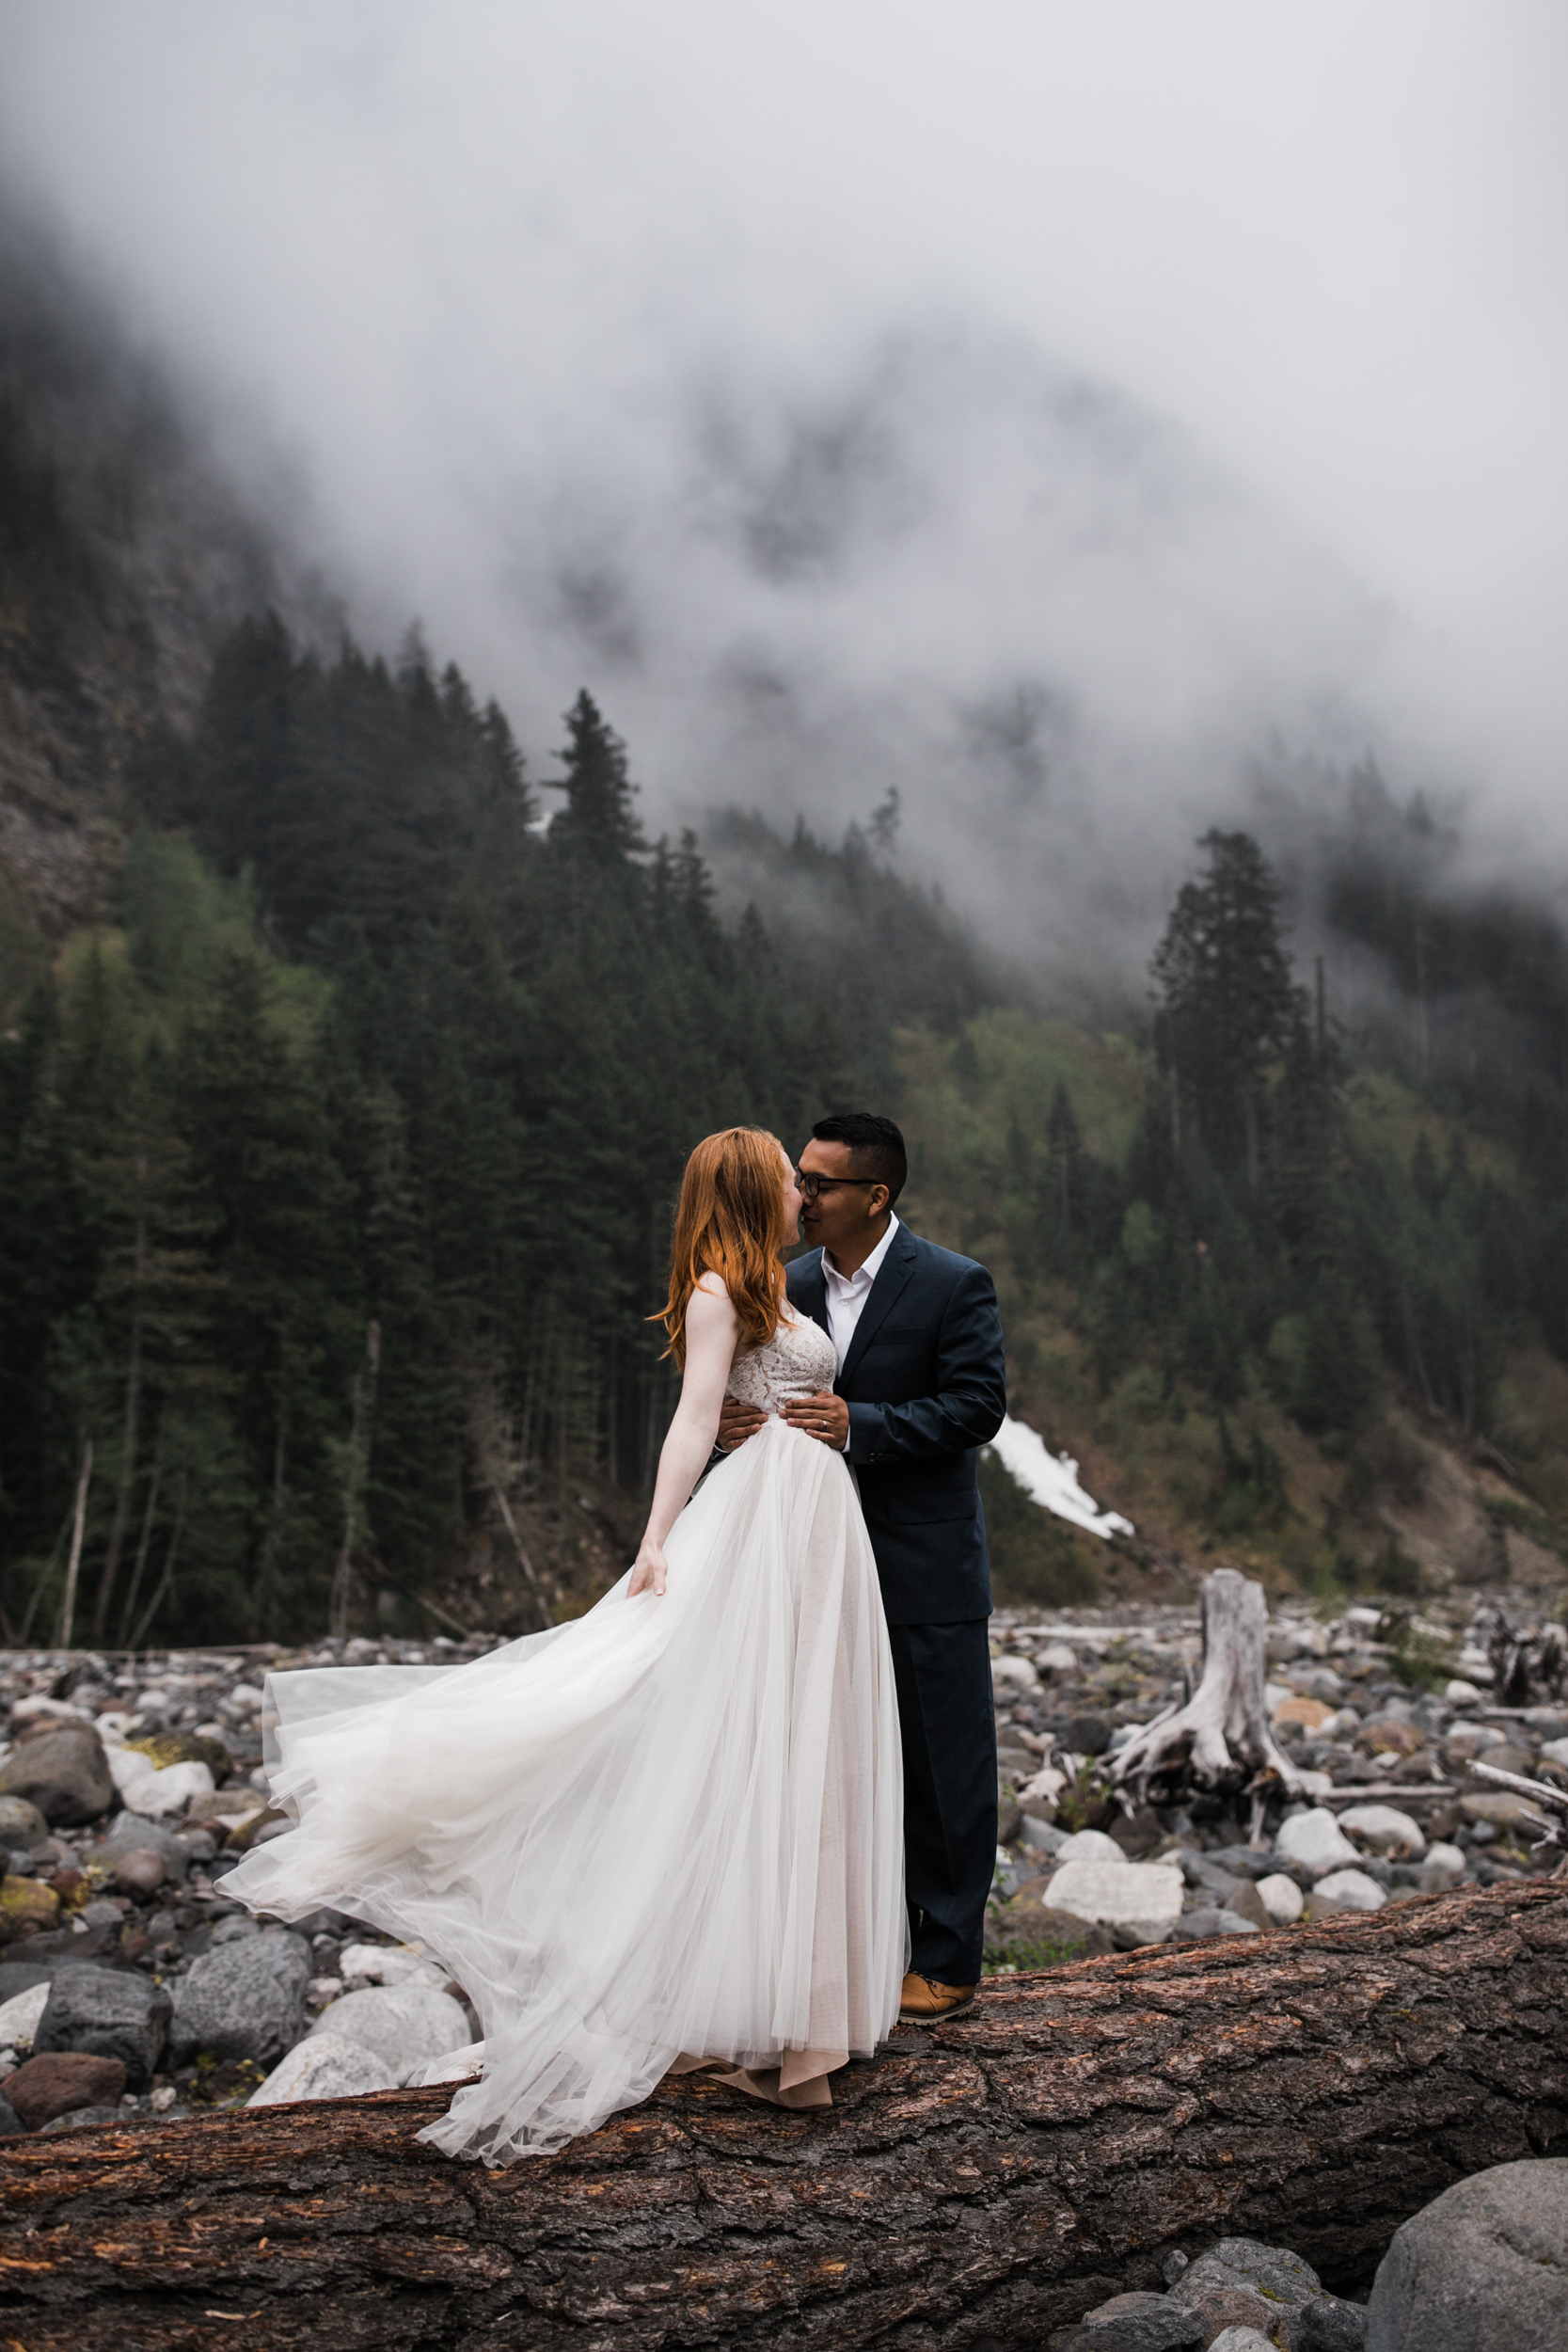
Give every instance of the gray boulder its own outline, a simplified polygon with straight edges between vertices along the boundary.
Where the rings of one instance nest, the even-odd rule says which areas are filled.
[[[1366,2307],[1325,2295],[1308,2303],[1301,2312],[1296,2352],[1360,2352],[1366,2339],[1368,2317]]]
[[[361,2096],[400,2087],[404,2072],[369,2048],[328,2031],[318,2031],[294,2046],[251,2095],[248,2105],[255,2106]]]
[[[24,1849],[29,1853],[36,1853],[50,1835],[48,1824],[36,1805],[21,1796],[0,1796],[0,1849]]]
[[[1288,2250],[1245,2238],[1224,2238],[1190,2265],[1171,2288],[1171,2299],[1199,2314],[1205,2324],[1204,2344],[1210,2344],[1220,2331],[1234,2328],[1258,2329],[1272,2342],[1278,2336],[1294,2352],[1299,2343],[1299,2314],[1323,2292],[1317,2275],[1302,2259]]]
[[[270,2066],[301,2039],[307,2029],[302,2001],[312,1971],[309,1948],[297,1936],[279,1931],[260,1933],[216,1947],[197,1958],[178,1990],[171,2030],[173,2062],[179,2066],[207,2051],[220,2058],[250,2058]]]
[[[1088,2312],[1079,2323],[1053,2331],[1047,2340],[1048,2352],[1194,2352],[1205,2343],[1205,2331],[1200,2316],[1164,2295],[1147,2292],[1131,2292],[1116,2296]]]
[[[104,1835],[89,1849],[86,1857],[112,1873],[121,1860],[134,1851],[151,1850],[163,1855],[170,1879],[182,1883],[186,1877],[191,1857],[187,1846],[178,1835],[149,1819],[128,1811],[119,1812]]]
[[[140,1974],[79,1963],[58,1968],[33,2039],[33,2053],[70,2052],[119,2059],[125,2067],[126,2087],[135,2092],[148,2088],[163,2053],[172,2008],[168,1993]]]
[[[1524,2160],[1489,2169],[1456,2184],[1402,2226],[1378,2269],[1368,2309],[1367,2352],[1473,2352],[1481,2346],[1512,2352],[1560,2352],[1568,2340],[1568,2157]]]
[[[97,1729],[83,1723],[59,1723],[21,1740],[0,1770],[0,1796],[21,1796],[52,1825],[84,1824],[101,1818],[115,1801],[115,1788]]]
[[[350,1992],[323,2011],[317,2030],[366,2049],[396,2073],[399,2083],[406,2082],[415,2069],[470,2042],[472,2038],[467,2017],[458,2003],[440,1988],[407,1982]]]
[[[0,2137],[24,2132],[25,2127],[2,2093],[0,2093]]]

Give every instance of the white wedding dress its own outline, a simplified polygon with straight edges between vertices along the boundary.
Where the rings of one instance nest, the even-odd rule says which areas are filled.
[[[626,1577],[585,1616],[452,1668],[337,1667],[270,1675],[264,1716],[271,1796],[298,1825],[246,1855],[223,1892],[286,1919],[327,1905],[431,1948],[456,1977],[481,2018],[480,2074],[420,2137],[450,2153],[498,2163],[553,2149],[645,2097],[667,2073],[719,2062],[736,2086],[793,2106],[827,2104],[830,2071],[874,2048],[895,2025],[906,1959],[900,1752],[891,1660],[876,1570],[852,1477],[844,1457],[777,1418],[783,1399],[832,1387],[834,1351],[817,1326],[792,1318],[733,1368],[728,1391],[770,1415],[758,1434],[713,1470],[670,1533],[668,1593],[627,1598]]]

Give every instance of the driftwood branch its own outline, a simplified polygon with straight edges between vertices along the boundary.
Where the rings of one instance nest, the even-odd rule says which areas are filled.
[[[453,2352],[621,2352],[694,2344],[985,2352],[1031,2344],[1121,2287],[1159,2285],[1163,2256],[1237,2233],[1290,2244],[1338,2289],[1365,2280],[1396,2225],[1458,2177],[1499,2161],[1568,2150],[1568,1884],[1526,1883],[1332,1918],[1313,1930],[1078,1963],[1045,1975],[988,1981],[970,2018],[931,2031],[901,2031],[876,2060],[837,2076],[832,2111],[791,2115],[689,2076],[560,2154],[493,2173],[446,2161],[413,2140],[443,2101],[430,2090],[0,2143],[0,2335],[35,2352],[179,2352],[230,2341],[276,2352],[451,2347]]]
[[[1568,1792],[1546,1784],[1478,1760],[1471,1764],[1472,1772],[1524,1795],[1538,1806],[1547,1808],[1541,1821],[1542,1836],[1532,1841],[1532,1850],[1537,1851],[1545,1846],[1564,1846],[1563,1822],[1553,1818],[1554,1814],[1568,1816]]]

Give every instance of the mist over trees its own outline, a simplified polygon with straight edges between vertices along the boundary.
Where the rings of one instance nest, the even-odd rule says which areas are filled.
[[[943,1040],[961,1091],[987,1008],[1041,1010],[1039,983],[925,883],[883,762],[835,841],[739,806],[704,818],[702,837],[647,838],[627,750],[588,693],[564,715],[559,757],[526,768],[506,719],[412,635],[395,662],[361,653],[302,595],[277,612],[269,547],[191,456],[175,413],[102,334],[36,307],[0,322],[0,674],[6,691],[0,855],[0,1637],[39,1641],[71,1628],[104,1643],[296,1633],[361,1616],[377,1594],[440,1596],[451,1565],[488,1542],[501,1562],[567,1561],[590,1516],[634,1518],[673,1396],[647,1319],[660,1296],[670,1210],[691,1140],[736,1120],[772,1125],[794,1149],[824,1107],[911,1103],[911,1034]],[[1076,1008],[1087,1030],[1114,1022],[1148,1082],[1140,1117],[1107,1145],[1069,1055],[1031,1128],[1000,1120],[956,1180],[917,1164],[909,1205],[950,1238],[1002,1232],[1018,1282],[1077,1329],[1106,1397],[1135,1382],[1154,1413],[1219,1415],[1227,1490],[1215,1524],[1256,1524],[1289,1508],[1263,1421],[1283,1412],[1358,1477],[1391,1393],[1462,1439],[1492,1439],[1512,1350],[1568,1358],[1568,946],[1549,904],[1468,887],[1453,825],[1417,793],[1401,802],[1370,763],[1299,793],[1293,815],[1258,796],[1258,839],[1232,816],[1206,836],[1155,954],[1153,1004]],[[1373,1141],[1352,1099],[1369,1072],[1397,1069],[1443,1136]],[[1026,1550],[1039,1531],[990,1480],[998,1518]]]

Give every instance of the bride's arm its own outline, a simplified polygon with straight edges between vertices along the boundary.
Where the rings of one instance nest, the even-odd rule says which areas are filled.
[[[667,1589],[663,1544],[711,1455],[738,1330],[737,1319],[727,1292],[713,1275],[705,1276],[688,1304],[685,1327],[687,1357],[680,1400],[661,1450],[653,1505],[633,1569],[627,1597],[650,1588],[657,1596]]]

